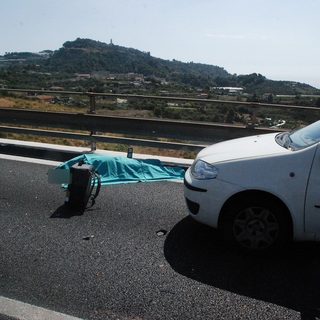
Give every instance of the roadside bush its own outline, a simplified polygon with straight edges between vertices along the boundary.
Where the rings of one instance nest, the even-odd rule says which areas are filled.
[[[162,108],[160,107],[156,107],[154,110],[154,115],[159,118],[162,117]]]

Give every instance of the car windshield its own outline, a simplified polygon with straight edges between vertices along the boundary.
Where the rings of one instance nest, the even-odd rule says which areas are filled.
[[[320,120],[300,129],[291,132],[287,132],[281,133],[276,136],[276,140],[278,144],[288,149],[296,150],[307,147],[316,143],[320,141]]]

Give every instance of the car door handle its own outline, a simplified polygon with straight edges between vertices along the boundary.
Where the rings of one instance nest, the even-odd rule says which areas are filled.
[[[313,207],[317,208],[320,208],[320,205],[316,205]]]

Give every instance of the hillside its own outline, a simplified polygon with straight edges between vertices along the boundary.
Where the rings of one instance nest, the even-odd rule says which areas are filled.
[[[1,65],[4,70],[0,71],[0,83],[13,87],[38,87],[39,83],[43,85],[63,85],[67,87],[67,82],[73,78],[76,73],[81,74],[85,73],[90,74],[97,72],[124,74],[130,73],[139,74],[151,79],[158,78],[175,85],[197,88],[214,87],[243,87],[244,93],[262,95],[266,93],[279,94],[315,94],[320,92],[311,86],[290,81],[273,81],[259,74],[241,75],[231,75],[222,67],[211,65],[190,62],[186,63],[175,60],[171,61],[153,57],[149,52],[143,52],[136,49],[119,46],[112,43],[108,44],[93,40],[78,38],[74,41],[66,41],[61,48],[52,52],[48,50],[44,51],[40,54],[33,54],[25,52],[17,53],[9,53],[5,55],[7,65]],[[14,77],[14,73],[19,73],[19,77]],[[97,83],[88,83],[97,87]]]
[[[131,73],[142,74],[145,76],[153,76],[181,82],[190,82],[194,78],[198,79],[199,84],[203,84],[207,83],[208,79],[213,79],[217,77],[226,77],[231,76],[223,68],[216,66],[194,63],[184,63],[177,61],[170,61],[152,57],[150,53],[111,44],[107,44],[88,39],[82,39],[78,38],[74,42],[69,41],[63,44],[63,47],[58,50],[47,60],[45,64],[48,70],[57,72],[63,70],[69,73],[87,73],[104,70],[113,73]]]

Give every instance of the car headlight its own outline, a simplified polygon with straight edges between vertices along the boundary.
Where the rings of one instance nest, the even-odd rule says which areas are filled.
[[[210,164],[202,160],[198,160],[193,164],[191,168],[191,172],[192,176],[196,179],[202,180],[207,179],[215,179],[217,176],[219,171],[217,168]]]

